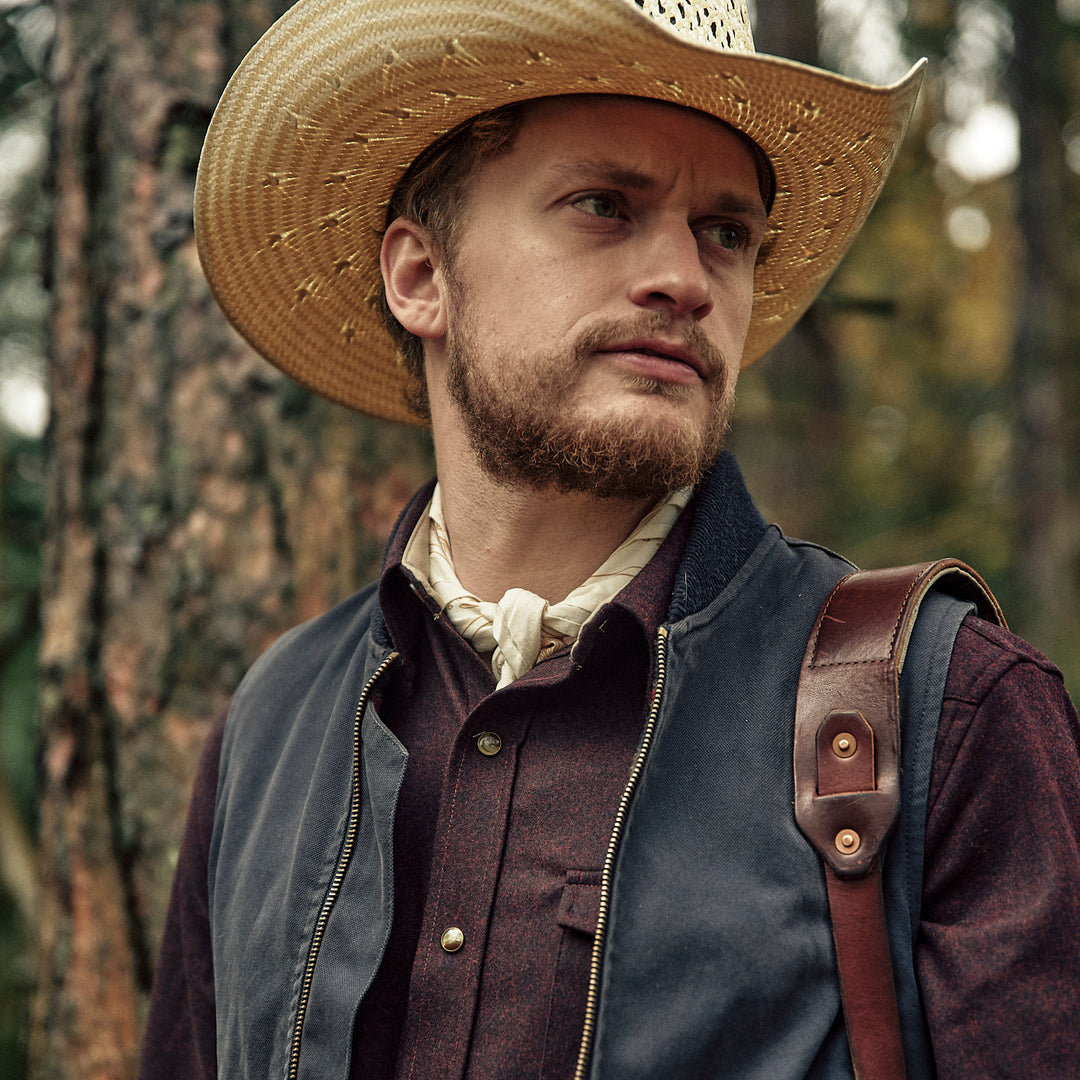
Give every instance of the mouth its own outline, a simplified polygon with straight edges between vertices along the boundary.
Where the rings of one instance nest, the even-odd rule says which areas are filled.
[[[682,368],[683,378],[691,374],[702,380],[706,379],[708,374],[705,363],[695,352],[681,343],[670,342],[654,339],[634,339],[605,345],[598,350],[599,353],[625,357],[631,362],[635,361],[648,368],[663,371],[665,365],[678,365],[673,374]]]

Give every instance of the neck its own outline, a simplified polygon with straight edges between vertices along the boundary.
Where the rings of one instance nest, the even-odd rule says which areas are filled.
[[[498,601],[509,588],[526,589],[556,604],[591,575],[635,528],[656,500],[599,499],[580,493],[564,494],[505,485],[488,476],[478,467],[465,470],[458,468],[439,478],[444,517],[452,549],[455,573],[463,586],[481,600]]]

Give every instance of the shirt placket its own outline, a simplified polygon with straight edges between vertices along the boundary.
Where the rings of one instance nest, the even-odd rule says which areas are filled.
[[[445,774],[427,895],[410,988],[410,1001],[399,1056],[400,1077],[450,1079],[464,1075],[482,975],[489,924],[499,877],[521,742],[527,733],[528,720],[506,707],[513,693],[502,693],[484,701],[470,714],[455,741]]]

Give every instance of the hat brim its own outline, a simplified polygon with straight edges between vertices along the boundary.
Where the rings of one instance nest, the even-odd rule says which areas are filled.
[[[755,273],[755,298],[742,366],[752,363],[787,333],[822,289],[877,199],[909,120],[921,79],[922,62],[891,87],[869,85],[782,58],[723,50],[677,36],[629,2],[502,0],[423,0],[378,4],[368,0],[302,0],[276,22],[246,57],[227,86],[208,130],[196,183],[195,220],[199,251],[212,292],[233,324],[261,354],[303,385],[359,411],[399,422],[418,423],[404,401],[405,372],[378,310],[379,252],[390,194],[414,158],[437,138],[478,113],[512,102],[556,95],[598,93],[647,97],[704,111],[748,135],[768,156],[777,179],[769,233]]]

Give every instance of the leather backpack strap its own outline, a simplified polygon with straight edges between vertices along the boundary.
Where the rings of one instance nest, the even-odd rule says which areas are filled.
[[[900,779],[899,677],[920,603],[932,587],[974,603],[981,617],[1005,626],[1000,608],[980,576],[960,561],[951,559],[909,566],[851,573],[836,585],[821,608],[807,646],[800,677],[796,710],[794,760],[796,821],[823,859],[846,1025],[856,1077],[860,1080],[905,1080],[903,1051],[883,901],[880,850],[899,813]]]

